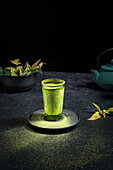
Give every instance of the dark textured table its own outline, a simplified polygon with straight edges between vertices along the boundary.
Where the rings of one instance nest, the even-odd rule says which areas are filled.
[[[108,116],[95,121],[86,121],[96,110],[92,104],[93,102],[97,104],[102,108],[108,108],[113,106],[113,93],[102,90],[93,82],[92,74],[88,73],[74,73],[52,72],[44,72],[43,75],[38,75],[37,80],[36,86],[29,91],[20,93],[7,93],[4,91],[0,90],[0,170],[15,169],[24,170],[22,169],[33,170],[58,170],[62,169],[64,170],[83,169],[90,170],[88,169],[100,170],[105,169],[103,170],[113,169],[113,116]],[[44,134],[40,132],[33,131],[28,125],[28,117],[32,112],[43,108],[42,94],[40,81],[47,78],[57,78],[64,79],[66,82],[64,108],[76,112],[80,118],[79,124],[67,133],[57,134]]]

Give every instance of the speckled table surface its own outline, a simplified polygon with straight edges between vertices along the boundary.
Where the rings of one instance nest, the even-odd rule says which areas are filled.
[[[95,121],[89,121],[87,120],[96,110],[92,104],[93,102],[97,104],[102,108],[106,108],[113,107],[113,92],[107,92],[99,88],[93,81],[92,74],[88,73],[74,73],[52,72],[44,72],[43,75],[39,75],[37,78],[37,83],[30,91],[19,93],[7,93],[4,91],[0,90],[0,169],[3,170],[17,169],[21,170],[25,169],[30,170],[58,170],[63,169],[68,170],[79,169],[83,169],[90,170],[88,169],[100,170],[105,169],[103,170],[113,169],[113,116],[108,116]],[[40,81],[47,78],[57,78],[64,79],[66,82],[64,108],[75,112],[79,115],[80,119],[79,124],[67,133],[55,134],[44,134],[40,132],[36,132],[28,126],[28,118],[31,113],[35,111],[43,108],[43,104],[41,88]]]

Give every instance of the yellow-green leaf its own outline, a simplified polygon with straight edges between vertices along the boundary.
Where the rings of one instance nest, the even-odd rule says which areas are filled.
[[[23,73],[24,73],[24,74],[28,72],[28,68],[26,68]]]
[[[32,68],[34,71],[41,60],[40,58],[39,60],[32,65]]]
[[[7,70],[10,70],[11,74],[11,76],[19,76],[15,73],[16,69],[13,67],[6,67]]]
[[[100,108],[97,104],[93,103],[92,103],[97,109],[100,113],[102,112]]]
[[[102,114],[105,119],[106,116],[106,110],[102,110],[101,114]]]
[[[16,72],[19,71],[19,76],[22,76],[23,68],[23,66],[20,66],[16,67]]]
[[[98,111],[96,112],[88,119],[86,120],[96,120],[100,118],[101,117]]]
[[[12,70],[11,75],[12,76],[19,76],[14,72]]]
[[[108,112],[113,112],[113,107],[106,110]]]
[[[27,62],[27,68],[25,68],[29,71],[33,70],[32,69],[32,68]]]
[[[109,115],[111,114],[107,111],[106,110],[106,114],[110,114]]]
[[[9,61],[16,65],[20,65],[18,64],[24,65],[20,62],[18,61],[21,59],[17,59]]]
[[[6,67],[6,69],[11,71],[12,72],[16,71],[15,70],[15,68],[13,67]]]
[[[46,63],[45,62],[41,62],[36,68],[37,69],[42,67],[44,63],[45,65]]]

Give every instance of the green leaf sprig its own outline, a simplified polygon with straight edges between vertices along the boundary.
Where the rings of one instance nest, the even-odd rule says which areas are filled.
[[[0,69],[0,76],[4,75],[6,76],[10,76],[8,75],[13,76],[29,76],[29,75],[37,72],[42,73],[41,66],[42,68],[43,64],[47,64],[44,62],[39,62],[42,60],[40,59],[31,66],[28,61],[26,62],[24,66],[23,65],[20,61],[20,59],[17,59],[9,61],[15,65],[15,67],[6,67],[4,70],[1,66]]]
[[[105,109],[101,110],[99,106],[97,104],[93,103],[92,104],[97,108],[98,112],[97,110],[89,119],[86,120],[96,120],[100,118],[100,117],[104,117],[105,119],[106,115],[110,115],[109,111],[110,112],[113,112],[113,107],[110,108],[106,110]]]

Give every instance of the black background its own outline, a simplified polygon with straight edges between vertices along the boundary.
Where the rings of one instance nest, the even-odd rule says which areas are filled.
[[[91,2],[89,3],[83,2],[56,0],[43,0],[39,1],[30,1],[26,3],[25,2],[17,1],[11,2],[10,0],[6,5],[6,2],[2,2],[0,6],[0,66],[9,66],[9,60],[17,58],[20,58],[22,62],[28,61],[32,64],[33,63],[40,58],[48,64],[42,68],[44,69],[42,70],[53,71],[84,72],[90,72],[91,69],[96,67],[97,63],[96,59],[100,53],[109,48],[113,47],[113,15],[112,4],[103,2],[99,4],[100,3]]]

